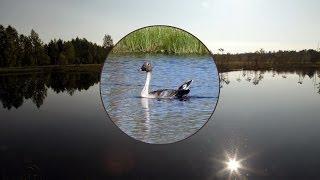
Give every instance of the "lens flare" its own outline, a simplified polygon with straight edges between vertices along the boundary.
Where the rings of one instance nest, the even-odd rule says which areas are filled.
[[[238,161],[234,158],[233,159],[229,159],[229,160],[230,161],[226,162],[227,166],[227,168],[231,173],[234,172],[238,172],[238,170],[241,166],[240,162]]]
[[[248,179],[248,177],[252,174],[259,174],[259,171],[253,169],[247,166],[249,165],[247,161],[251,157],[257,154],[252,154],[244,156],[243,153],[239,153],[238,149],[234,149],[236,150],[232,150],[226,151],[224,153],[224,157],[220,155],[220,158],[214,158],[214,165],[216,166],[213,167],[215,172],[212,176],[213,177],[218,177],[224,179]]]

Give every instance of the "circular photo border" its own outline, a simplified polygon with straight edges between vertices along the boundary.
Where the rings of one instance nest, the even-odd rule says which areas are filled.
[[[131,32],[127,34],[114,44],[107,54],[107,56],[101,68],[100,77],[99,92],[101,101],[103,108],[107,115],[107,117],[117,128],[118,129],[128,137],[133,140],[142,143],[152,145],[170,145],[172,144],[181,142],[186,140],[190,138],[196,134],[203,128],[204,128],[211,118],[212,118],[215,111],[219,103],[221,88],[220,86],[221,82],[219,74],[219,70],[217,65],[214,59],[214,56],[207,46],[198,38],[191,33],[183,29],[170,25],[156,24],[154,25],[150,25],[142,27],[132,31]],[[172,142],[164,143],[152,143],[139,140],[131,136],[122,130],[112,119],[106,109],[104,103],[101,91],[102,81],[102,72],[104,68],[105,62],[107,61],[108,57],[114,48],[115,47],[124,39],[133,33],[140,30],[151,27],[168,27],[180,30],[190,35],[196,39],[202,44],[203,44],[207,51],[208,51],[208,55],[212,58],[216,67],[218,78],[218,93],[217,100],[216,104],[209,117],[203,125],[197,130],[193,133],[183,139]]]

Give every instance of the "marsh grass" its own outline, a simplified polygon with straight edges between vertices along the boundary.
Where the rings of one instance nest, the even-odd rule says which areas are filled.
[[[196,38],[190,34],[182,30],[176,28],[165,26],[150,26],[152,27],[147,27],[133,32],[124,38],[113,48],[112,52],[117,54],[120,53],[153,53],[176,54],[207,54],[209,53],[206,47]]]

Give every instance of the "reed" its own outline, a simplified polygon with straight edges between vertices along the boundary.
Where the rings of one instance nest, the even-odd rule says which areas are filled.
[[[190,34],[182,30],[176,28],[165,26],[153,26],[147,27],[133,32],[124,38],[116,44],[112,51],[114,53],[154,53],[177,54],[207,54],[209,53],[206,47],[196,38]]]

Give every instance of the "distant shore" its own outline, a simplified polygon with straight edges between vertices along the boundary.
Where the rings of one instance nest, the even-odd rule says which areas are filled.
[[[105,35],[103,39],[103,45],[99,45],[84,38],[77,37],[67,41],[60,39],[54,39],[47,43],[42,42],[38,34],[32,29],[29,35],[19,34],[15,28],[11,26],[6,27],[0,24],[0,41],[4,43],[0,46],[0,74],[29,73],[38,72],[54,71],[69,72],[101,72],[102,65],[108,56],[117,55],[135,54],[140,55],[158,54],[167,55],[194,56],[213,55],[213,58],[219,70],[264,69],[269,70],[280,68],[297,68],[309,68],[320,69],[320,49],[307,49],[298,51],[292,50],[266,51],[262,48],[256,52],[252,52],[236,54],[231,54],[221,48],[214,52],[210,52],[199,40],[192,35],[180,29],[166,26],[153,26],[137,30],[119,41],[115,47],[113,41],[110,35]]]
[[[22,67],[0,68],[0,75],[8,75],[17,73],[22,74],[39,73],[51,71],[64,72],[95,72],[100,73],[103,64],[82,64],[80,65],[54,65],[42,66]],[[310,63],[291,63],[283,65],[265,64],[255,64],[249,62],[245,63],[237,61],[230,61],[227,63],[223,63],[219,60],[216,64],[219,72],[224,72],[242,70],[283,70],[288,69],[286,70],[303,69],[315,69],[320,70],[320,64]]]
[[[320,52],[313,50],[304,50],[299,52],[293,51],[288,51],[268,52],[236,54],[214,54],[213,57],[219,71],[220,72],[245,69],[248,70],[262,70],[285,69],[304,69],[308,68],[320,70]],[[34,66],[12,67],[0,67],[0,75],[6,74],[23,73],[29,74],[28,73],[53,71],[70,72],[101,72],[102,63],[89,63],[87,64],[51,65]]]
[[[313,50],[303,50],[298,52],[294,51],[262,52],[251,53],[235,54],[217,54],[213,55],[214,60],[217,66],[219,71],[242,70],[240,69],[255,70],[264,70],[287,69],[299,69],[303,68],[320,69],[320,52]]]

